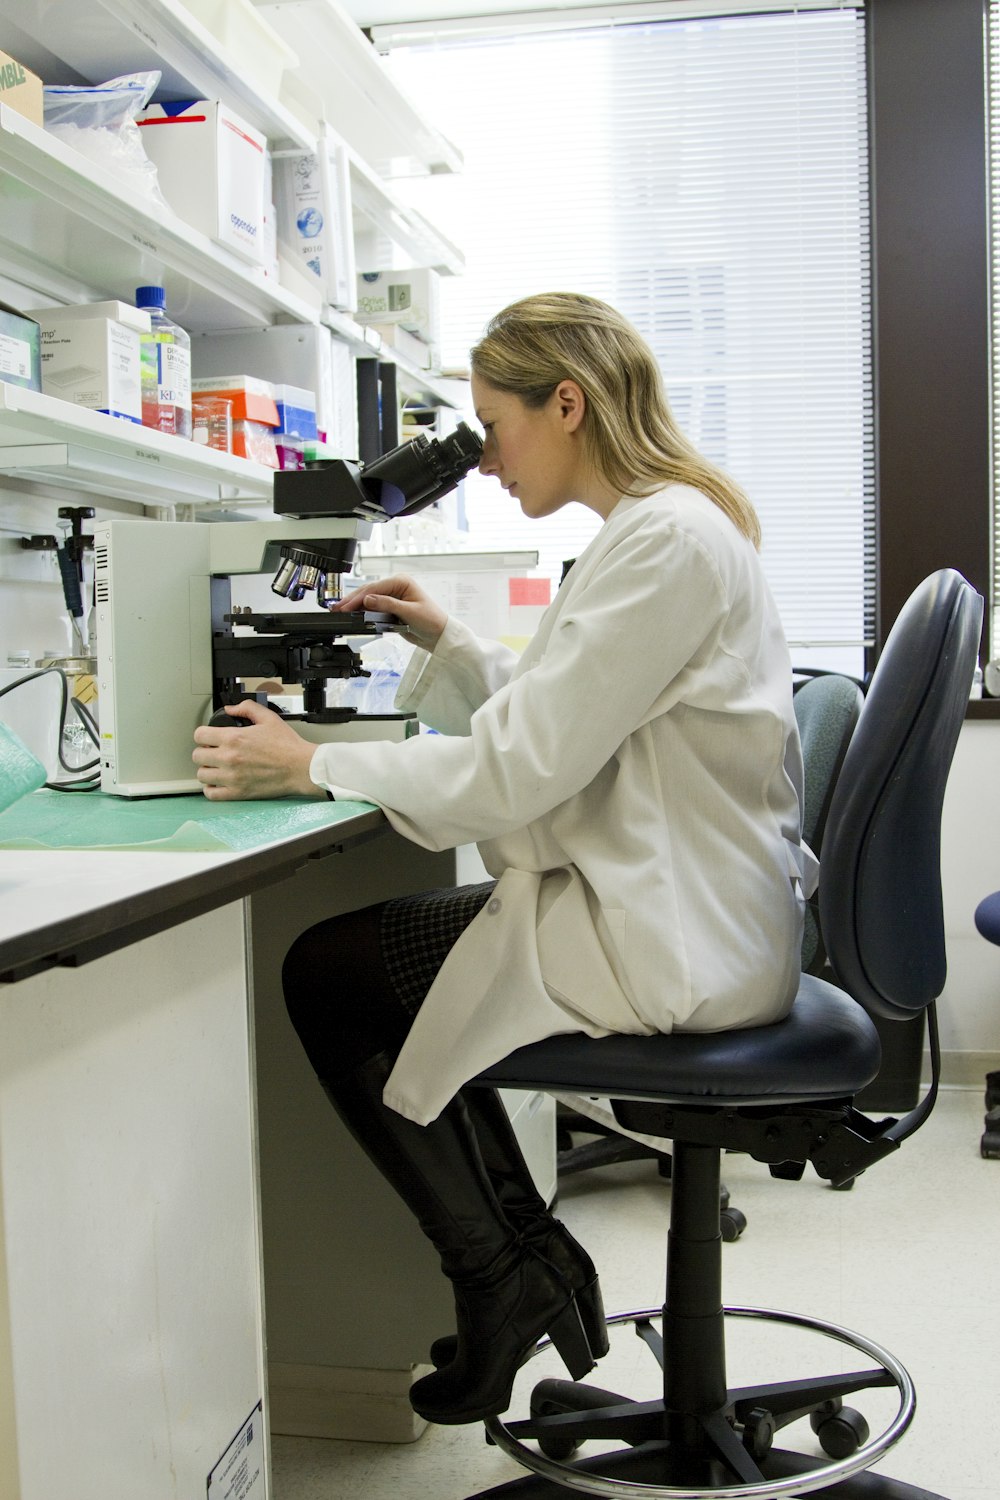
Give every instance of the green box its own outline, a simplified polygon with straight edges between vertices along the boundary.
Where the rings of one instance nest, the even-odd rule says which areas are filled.
[[[36,391],[41,391],[41,344],[39,323],[0,301],[0,381]]]

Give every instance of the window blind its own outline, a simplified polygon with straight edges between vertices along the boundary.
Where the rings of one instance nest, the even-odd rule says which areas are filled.
[[[874,478],[870,338],[867,154],[863,13],[855,4],[824,10],[634,21],[557,30],[410,41],[387,60],[401,83],[465,154],[463,175],[425,179],[411,188],[420,207],[466,252],[466,275],[442,281],[444,365],[461,369],[491,313],[520,296],[551,289],[580,290],[611,302],[633,321],[654,348],[677,420],[695,443],[744,485],[762,518],[764,564],[797,660],[858,671],[874,622]],[[471,475],[465,495],[475,547],[538,548],[541,568],[557,580],[563,559],[577,555],[598,528],[598,518],[577,505],[543,522],[528,521],[493,481]]]

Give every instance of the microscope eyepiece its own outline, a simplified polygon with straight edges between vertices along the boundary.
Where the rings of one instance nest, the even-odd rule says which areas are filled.
[[[390,515],[406,514],[422,508],[450,491],[479,462],[483,443],[467,424],[461,422],[453,433],[442,439],[429,438],[421,434],[362,467],[360,479],[367,488],[377,481],[382,487],[378,498],[383,509]]]
[[[274,514],[321,522],[324,518],[349,516],[384,521],[418,511],[450,492],[479,461],[484,444],[464,421],[449,435],[439,440],[422,434],[364,465],[342,460],[321,460],[303,470],[277,471],[274,480]],[[349,539],[323,539],[321,525],[316,535],[301,547],[288,542],[281,547],[282,561],[271,585],[276,594],[296,600],[315,588],[321,608],[332,608],[340,594],[336,576],[351,569],[356,543]]]

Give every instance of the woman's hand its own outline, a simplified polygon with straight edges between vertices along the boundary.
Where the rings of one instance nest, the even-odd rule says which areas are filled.
[[[226,708],[226,712],[233,717],[234,727],[202,726],[195,730],[193,758],[205,796],[210,800],[240,800],[297,796],[323,797],[326,793],[312,781],[308,770],[316,745],[304,740],[273,710],[250,700]]]
[[[406,628],[400,632],[404,639],[431,652],[444,630],[448,618],[446,612],[438,605],[407,575],[396,575],[357,589],[340,601],[336,609],[346,612],[366,610],[394,614]]]

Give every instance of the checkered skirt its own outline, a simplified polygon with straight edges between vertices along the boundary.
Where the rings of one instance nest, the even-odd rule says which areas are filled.
[[[401,1004],[408,1013],[415,1016],[449,951],[492,894],[496,882],[489,881],[476,885],[423,892],[389,900],[382,911],[380,922],[380,943],[385,966]]]

